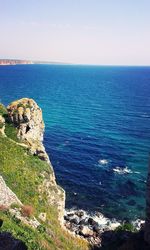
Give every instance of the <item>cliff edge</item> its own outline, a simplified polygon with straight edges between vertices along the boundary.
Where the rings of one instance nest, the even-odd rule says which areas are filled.
[[[6,109],[1,103],[0,106],[0,240],[1,238],[0,247],[1,250],[1,242],[6,242],[5,249],[11,250],[11,249],[15,250],[14,244],[21,244],[25,244],[25,249],[48,250],[59,249],[57,250],[69,249],[67,250],[75,249],[82,250],[88,249],[88,244],[81,239],[75,238],[60,226],[63,224],[65,203],[65,191],[56,183],[54,171],[43,144],[44,124],[41,110],[34,100],[28,98],[24,98],[11,103]],[[7,243],[7,238],[9,243],[9,246]]]
[[[48,163],[51,170],[51,174],[47,177],[44,172],[42,173],[44,177],[43,183],[38,187],[40,195],[45,192],[47,194],[47,198],[50,205],[54,204],[57,206],[58,214],[58,218],[61,224],[63,224],[64,211],[65,205],[65,191],[56,184],[54,171],[44,147],[43,142],[44,129],[45,127],[42,115],[42,111],[40,107],[36,103],[33,99],[25,98],[12,102],[7,108],[8,114],[8,120],[17,130],[17,138],[23,143],[27,146],[29,151],[32,155],[37,156],[42,160]]]

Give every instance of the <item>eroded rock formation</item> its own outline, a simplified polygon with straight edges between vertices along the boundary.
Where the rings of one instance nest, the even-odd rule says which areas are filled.
[[[24,98],[13,102],[7,107],[9,121],[12,122],[17,129],[17,136],[24,144],[28,145],[29,150],[33,155],[37,155],[40,159],[46,161],[49,165],[51,170],[51,174],[47,177],[47,173],[41,173],[44,180],[42,184],[39,187],[39,193],[42,198],[42,194],[46,194],[49,205],[53,205],[57,207],[58,211],[59,220],[62,225],[63,223],[64,212],[65,204],[65,191],[60,187],[56,184],[54,171],[44,147],[43,143],[43,139],[44,129],[45,128],[42,116],[42,111],[39,107],[34,100],[28,98]]]
[[[35,155],[38,155],[40,159],[47,161],[49,164],[49,158],[47,154],[43,145],[44,121],[43,123],[42,112],[42,111],[39,107],[34,100],[27,98],[22,98],[22,99],[12,102],[7,108],[10,121],[17,127],[18,131],[18,138],[22,140],[24,142],[29,145],[30,152]]]

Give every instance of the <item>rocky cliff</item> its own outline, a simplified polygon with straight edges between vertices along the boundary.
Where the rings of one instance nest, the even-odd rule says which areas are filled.
[[[40,195],[46,193],[49,204],[57,206],[58,212],[58,218],[61,224],[63,224],[63,220],[65,204],[65,191],[56,184],[54,171],[44,147],[43,142],[44,129],[45,129],[41,108],[38,106],[34,100],[27,98],[23,98],[13,102],[7,107],[8,115],[7,119],[16,127],[17,131],[17,136],[23,146],[24,144],[27,145],[29,151],[33,156],[37,155],[42,161],[46,161],[49,165],[50,169],[52,170],[49,176],[43,171],[41,174],[44,178],[42,183],[38,187]]]
[[[32,250],[67,249],[69,250],[74,249],[82,250],[88,249],[88,244],[82,240],[71,236],[62,226],[64,217],[65,197],[65,191],[56,183],[54,171],[44,147],[43,143],[44,125],[41,110],[34,100],[26,98],[24,98],[11,103],[6,109],[1,103],[0,106],[0,240],[0,249],[4,249],[1,243],[6,241],[10,243],[5,245],[6,249],[13,250],[20,248],[13,248],[14,245],[22,244],[20,241],[25,243],[27,249]],[[16,242],[15,238],[21,240]]]
[[[47,154],[43,145],[44,124],[42,116],[42,111],[33,99],[24,98],[13,102],[7,107],[8,113],[8,117],[10,121],[17,129],[17,137],[23,142],[29,146],[29,148],[30,152],[34,155],[38,155],[39,158],[50,163],[49,158]]]

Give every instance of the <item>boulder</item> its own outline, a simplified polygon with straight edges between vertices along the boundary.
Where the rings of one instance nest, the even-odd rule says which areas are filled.
[[[74,224],[79,224],[80,221],[78,217],[75,217],[71,219],[70,222]]]
[[[96,220],[95,222],[94,219],[90,217],[88,220],[88,223],[93,226],[97,224]]]
[[[84,236],[85,237],[93,236],[93,230],[89,229],[89,227],[87,226],[86,226],[82,227],[82,229],[80,231],[80,235]]]
[[[76,215],[81,218],[82,217],[84,216],[84,212],[82,211],[76,211],[75,214]]]

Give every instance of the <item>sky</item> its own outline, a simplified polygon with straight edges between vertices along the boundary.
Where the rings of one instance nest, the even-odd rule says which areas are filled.
[[[113,65],[150,65],[150,0],[0,0],[0,58],[42,60],[57,62],[84,64]]]

